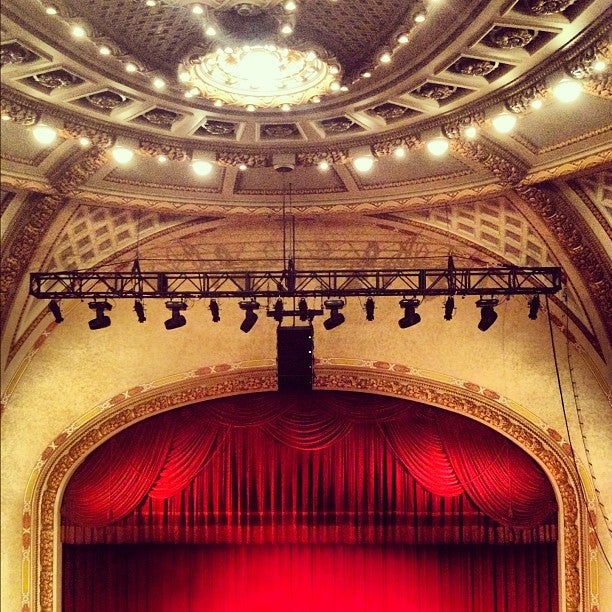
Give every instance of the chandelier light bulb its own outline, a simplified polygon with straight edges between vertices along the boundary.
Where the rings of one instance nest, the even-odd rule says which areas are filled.
[[[506,112],[503,112],[492,119],[493,126],[498,132],[503,133],[508,133],[512,131],[516,124],[517,120],[517,116]]]
[[[48,145],[52,144],[55,140],[57,136],[57,130],[51,127],[44,124],[39,124],[33,128],[33,135],[37,142],[44,145]]]
[[[441,156],[445,154],[448,150],[449,146],[448,140],[444,137],[440,137],[429,141],[427,144],[427,148],[430,153],[435,156]]]
[[[582,85],[576,80],[567,78],[569,79],[563,79],[552,89],[556,99],[562,102],[567,103],[575,101],[580,95],[582,91]]]

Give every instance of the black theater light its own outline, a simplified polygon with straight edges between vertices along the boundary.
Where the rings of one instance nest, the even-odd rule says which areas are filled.
[[[56,323],[60,323],[64,321],[61,311],[59,303],[55,300],[51,300],[48,305],[49,310],[53,314]]]
[[[210,302],[209,307],[211,313],[212,319],[213,322],[216,323],[220,321],[220,311],[219,306],[216,300],[211,298]]]
[[[529,311],[528,318],[532,320],[536,320],[538,312],[541,307],[539,295],[535,294],[529,301]]]
[[[327,299],[323,302],[326,309],[330,310],[330,315],[323,323],[326,330],[331,330],[341,325],[345,320],[344,315],[339,311],[344,305],[344,300],[335,298],[337,299]]]
[[[309,317],[307,300],[305,298],[301,298],[298,303],[298,309],[299,317],[300,321],[307,321]]]
[[[143,302],[140,300],[135,300],[134,305],[134,311],[136,312],[137,318],[139,323],[142,323],[146,321],[145,311]]]
[[[365,303],[366,319],[368,321],[373,321],[374,319],[375,303],[373,298],[372,297],[368,297]]]
[[[453,315],[455,307],[454,298],[450,295],[446,300],[444,304],[444,319],[448,321],[452,320]]]
[[[495,322],[498,316],[494,309],[498,305],[498,300],[493,298],[489,299],[480,298],[476,303],[477,307],[481,308],[481,318],[478,324],[478,329],[484,332],[488,330]]]
[[[241,309],[245,310],[245,317],[243,321],[240,326],[241,331],[245,333],[250,332],[253,327],[258,319],[258,315],[254,311],[260,308],[260,304],[254,299],[248,300],[242,300],[238,303]]]
[[[404,298],[398,303],[404,310],[404,315],[398,322],[400,328],[404,329],[418,324],[421,320],[420,315],[416,312],[416,308],[419,306],[420,302],[417,298]]]
[[[89,308],[96,311],[96,317],[88,322],[89,328],[92,330],[96,330],[105,328],[111,325],[110,317],[104,314],[103,312],[112,310],[112,305],[106,301],[98,301],[100,302],[93,301],[88,304]]]
[[[273,309],[273,317],[277,322],[281,323],[283,319],[284,304],[282,298],[278,298],[275,303]]]
[[[187,309],[187,304],[183,302],[177,301],[167,301],[165,307],[172,311],[171,318],[166,320],[164,324],[167,330],[177,329],[186,325],[186,318],[180,312]]]

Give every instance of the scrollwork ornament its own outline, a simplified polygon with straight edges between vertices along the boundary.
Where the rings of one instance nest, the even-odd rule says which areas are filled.
[[[463,116],[450,123],[443,125],[442,130],[445,136],[450,139],[454,139],[461,138],[463,135],[465,130],[470,127],[480,127],[485,121],[485,115],[484,111],[478,111],[468,115]]]
[[[413,136],[406,138],[398,138],[390,140],[375,142],[371,147],[373,154],[377,157],[383,157],[392,155],[398,148],[413,149],[417,146],[418,140]]]
[[[595,67],[596,62],[601,59],[606,58],[608,54],[608,44],[606,40],[600,40],[591,46],[585,49],[577,56],[570,61],[566,66],[568,72],[575,78],[580,79],[584,79],[597,74]]]
[[[539,82],[509,97],[505,103],[506,108],[512,112],[518,114],[526,111],[535,99],[542,99],[546,96],[547,92],[546,84],[543,82]]]
[[[186,161],[189,157],[187,150],[180,147],[146,141],[140,141],[138,150],[141,154],[152,157],[156,157],[163,156],[171,161],[177,161],[179,162]]]
[[[526,168],[522,168],[512,161],[497,154],[480,142],[469,142],[462,139],[457,139],[453,141],[453,149],[468,158],[473,160],[482,165],[494,174],[501,185],[517,185],[527,172]]]
[[[35,109],[20,103],[2,98],[0,101],[0,111],[2,115],[10,118],[10,120],[21,125],[29,126],[36,124],[40,117],[40,114]]]
[[[82,138],[87,138],[93,146],[102,149],[110,148],[114,142],[114,137],[110,134],[92,127],[83,125],[67,119],[64,123],[63,131],[68,137],[77,139]]]
[[[594,74],[583,81],[583,86],[584,90],[591,94],[607,100],[612,100],[612,75],[607,73],[605,74]]]
[[[565,10],[575,2],[575,0],[523,0],[523,2],[527,7],[530,12],[536,15],[546,15],[560,13]]]
[[[64,194],[71,194],[76,192],[81,185],[85,183],[88,179],[108,161],[105,150],[95,147],[88,150],[72,164],[58,175],[50,178],[50,182],[59,193]]]
[[[493,29],[489,34],[487,38],[494,46],[503,49],[508,49],[523,48],[530,44],[536,38],[537,34],[535,30],[524,28],[504,27],[500,26]]]
[[[248,153],[228,152],[219,152],[217,155],[217,163],[221,166],[229,167],[234,166],[239,166],[243,164],[249,167],[265,167],[271,165],[271,158],[269,155]]]
[[[349,155],[347,150],[325,150],[323,151],[301,152],[296,155],[296,165],[305,167],[317,165],[322,162],[326,162],[330,164],[345,163],[349,161]]]

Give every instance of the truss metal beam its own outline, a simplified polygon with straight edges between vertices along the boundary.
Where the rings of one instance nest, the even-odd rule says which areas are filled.
[[[395,296],[554,294],[561,289],[562,273],[560,267],[526,267],[456,268],[449,262],[449,267],[433,269],[296,270],[292,268],[276,271],[215,271],[175,272],[167,271],[141,272],[138,267],[130,272],[67,271],[57,272],[35,272],[30,274],[30,294],[37,298],[55,299],[156,298],[173,299],[202,298],[237,298]]]

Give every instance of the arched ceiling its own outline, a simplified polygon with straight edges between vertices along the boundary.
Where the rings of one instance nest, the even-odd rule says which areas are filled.
[[[273,244],[280,234],[260,240],[261,227],[278,225],[283,196],[287,199],[312,243],[302,248],[311,255],[325,241],[339,258],[349,254],[344,227],[354,239],[362,231],[351,265],[373,244],[395,235],[426,236],[427,250],[443,258],[450,248],[486,263],[560,264],[568,271],[571,311],[600,351],[610,325],[610,186],[612,90],[608,69],[599,70],[597,62],[609,60],[608,42],[611,13],[605,0],[425,0],[296,0],[294,11],[278,0],[201,0],[89,0],[5,0],[1,10],[2,114],[3,312],[13,304],[27,270],[122,265],[140,243],[152,261],[168,261],[168,253],[200,248],[206,238],[189,228],[199,228],[229,252],[239,245],[237,261],[252,262],[261,251],[244,245]],[[202,84],[197,91],[181,75],[191,66],[210,66],[200,58],[210,52],[228,83],[237,58],[228,55],[221,69],[216,49],[237,49],[244,45],[294,49],[297,65],[312,50],[330,81],[326,90],[283,107],[284,91],[313,76],[307,70],[251,111],[246,104],[259,85],[247,92],[229,87],[217,96]],[[572,103],[558,102],[552,90],[561,79],[572,77],[582,85],[582,95]],[[58,137],[49,146],[36,143],[31,132],[41,122],[58,129]],[[497,133],[491,121],[501,111],[518,118],[511,133]],[[437,158],[427,150],[427,141],[440,135],[448,139],[449,152]],[[41,312],[25,308],[25,296],[13,341]],[[136,153],[127,165],[118,164],[110,153],[114,145],[130,146]],[[366,151],[375,161],[368,173],[357,172],[352,161]],[[192,160],[211,160],[213,171],[204,178],[193,173]],[[476,126],[478,136],[470,140],[462,130]],[[291,35],[279,33],[286,20],[294,27]],[[86,35],[75,39],[71,29],[78,24]],[[390,53],[388,63],[378,61],[382,52]]]

